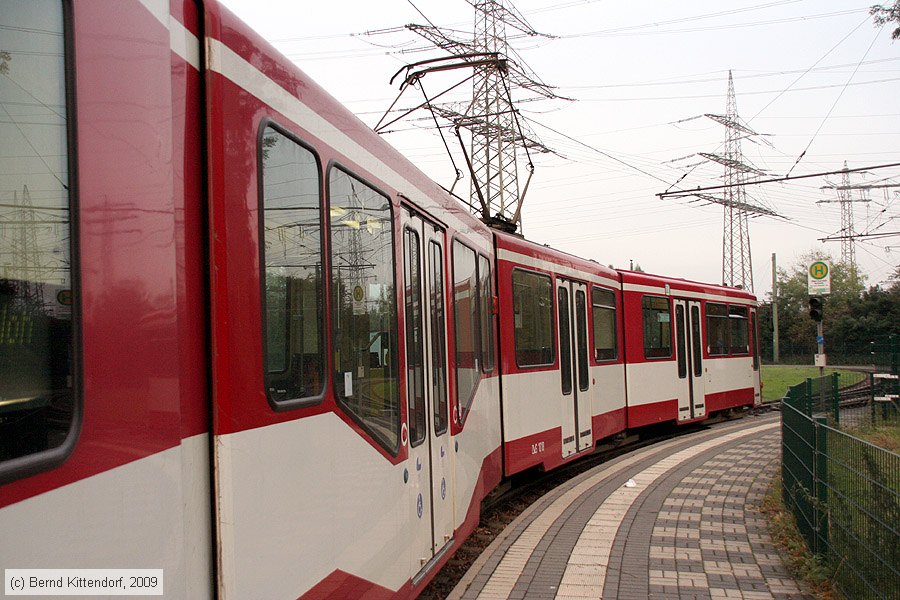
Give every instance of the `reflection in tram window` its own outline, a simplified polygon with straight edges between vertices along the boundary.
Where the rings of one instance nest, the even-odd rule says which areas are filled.
[[[404,236],[405,322],[406,320],[405,336],[406,352],[409,442],[414,447],[423,442],[427,434],[427,422],[425,393],[423,313],[422,306],[422,281],[420,265],[420,242],[418,233],[411,229],[405,229]]]
[[[400,426],[397,347],[397,312],[394,273],[394,247],[391,204],[386,197],[358,179],[336,168],[331,168],[329,175],[329,187],[332,315],[334,366],[333,376],[335,393],[341,405],[375,438],[392,452],[398,451]]]
[[[616,303],[615,293],[611,290],[595,287],[592,290],[593,323],[594,333],[594,356],[596,361],[613,360],[617,358]]]
[[[322,253],[319,171],[317,160],[311,152],[272,127],[266,127],[262,139],[263,226],[264,230],[262,254],[264,263],[266,370],[268,396],[273,403],[320,396],[324,388],[323,324]]]
[[[486,373],[492,372],[494,368],[494,362],[493,303],[491,269],[489,260],[484,255],[479,255],[478,262],[478,275],[480,306],[479,308],[480,316],[481,343],[482,353],[482,370]]]
[[[470,406],[480,378],[482,345],[480,334],[481,314],[479,309],[480,299],[478,288],[477,255],[473,250],[454,240],[453,247],[453,294],[455,329],[457,401],[460,420],[464,417]]]
[[[645,358],[667,358],[672,356],[671,337],[671,314],[668,299],[662,297],[644,296],[642,300],[642,315]]]
[[[446,372],[446,344],[443,278],[443,253],[440,245],[433,241],[429,243],[432,274],[431,305],[432,351],[433,371],[434,375],[432,379],[434,423],[434,432],[439,435],[446,431],[448,423],[448,406]]]
[[[730,349],[732,354],[749,354],[749,328],[748,311],[747,307],[737,306],[729,306],[730,338]]]
[[[711,356],[726,355],[729,353],[729,329],[728,310],[726,304],[708,303],[706,305],[708,348],[708,352]]]
[[[550,365],[554,363],[553,318],[552,279],[546,275],[515,269],[512,274],[515,352],[517,365],[521,368],[528,367]]]
[[[74,359],[72,235],[70,197],[64,25],[62,3],[57,0],[36,0],[27,2],[0,0],[4,26],[0,31],[0,104],[5,114],[0,123],[0,478],[10,478],[26,467],[30,472],[59,462],[74,441],[76,417]]]

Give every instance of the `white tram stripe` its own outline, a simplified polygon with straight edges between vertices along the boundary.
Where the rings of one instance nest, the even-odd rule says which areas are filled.
[[[620,285],[618,280],[573,268],[543,259],[529,256],[513,251],[501,248],[498,252],[498,259],[529,267],[536,268],[548,271],[571,278],[603,285],[614,289],[618,289]]]
[[[277,110],[296,123],[307,129],[325,143],[357,164],[365,168],[399,192],[408,195],[417,206],[431,212],[454,229],[469,236],[466,240],[487,254],[493,253],[490,236],[474,235],[471,227],[435,201],[384,162],[320,115],[315,110],[287,91],[220,41],[212,38],[207,38],[207,69],[218,73],[257,98],[261,102]]]
[[[169,14],[169,0],[139,0],[140,4],[170,32],[170,49],[192,66],[199,71],[200,67],[200,43],[198,38],[184,27],[178,20]]]
[[[663,296],[670,296],[676,298],[701,299],[709,301],[725,302],[733,304],[741,304],[751,306],[757,306],[757,301],[745,298],[731,296],[727,296],[723,294],[710,294],[685,290],[672,289],[670,285],[668,291],[665,287],[634,284],[627,283],[623,285],[623,291],[656,294]],[[687,284],[704,285],[698,282],[686,282]]]

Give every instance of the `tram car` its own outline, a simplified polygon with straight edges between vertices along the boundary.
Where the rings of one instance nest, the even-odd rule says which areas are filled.
[[[488,228],[228,11],[212,0],[0,1],[0,207],[0,567],[36,569],[162,569],[167,598],[415,598],[475,527],[482,500],[507,477],[527,469],[550,469],[588,453],[602,440],[655,422],[691,422],[759,401],[755,299],[743,291],[612,269]]]

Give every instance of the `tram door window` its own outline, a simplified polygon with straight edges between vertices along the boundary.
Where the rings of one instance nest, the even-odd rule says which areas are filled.
[[[52,0],[33,2],[0,0],[0,12],[5,27],[0,28],[0,104],[7,116],[0,121],[0,186],[4,194],[0,209],[0,337],[0,483],[60,464],[74,447],[79,421],[77,331],[73,319],[73,307],[79,306],[73,256],[75,236],[70,177],[75,158],[70,151],[70,123],[66,92],[72,83],[67,75],[66,30],[62,1]]]
[[[492,292],[490,261],[456,239],[453,244],[453,287],[456,355],[457,419],[460,423],[464,420],[474,398],[482,373],[490,373],[494,368]]]
[[[405,284],[404,295],[406,302],[406,350],[409,441],[412,446],[416,446],[424,441],[427,431],[424,371],[423,325],[420,258],[420,242],[418,232],[407,228],[404,233],[404,245],[405,259],[404,264]]]
[[[394,268],[394,247],[391,204],[387,197],[347,172],[333,167],[328,176],[331,247],[332,332],[334,361],[333,384],[339,404],[376,440],[393,453],[399,451],[400,435],[400,405],[397,351],[397,307]]]
[[[325,383],[324,373],[322,251],[322,223],[323,213],[321,209],[319,163],[314,153],[271,124],[263,132],[260,146],[262,163],[262,221],[264,233],[261,237],[261,255],[263,263],[263,329],[264,333],[266,389],[270,402],[284,405],[305,404],[302,399],[316,399],[322,396]]]
[[[432,275],[432,283],[430,297],[431,323],[431,346],[433,361],[432,371],[434,375],[432,380],[434,429],[436,434],[441,434],[447,431],[448,425],[448,408],[446,354],[446,324],[444,290],[444,269],[442,245],[433,239],[429,244],[429,257]]]

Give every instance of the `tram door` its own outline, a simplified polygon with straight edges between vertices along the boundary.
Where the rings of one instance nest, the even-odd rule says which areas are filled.
[[[404,210],[403,244],[404,252],[403,294],[405,306],[406,390],[409,457],[407,465],[411,528],[411,549],[412,571],[424,575],[452,541],[454,517],[452,462],[447,383],[447,373],[444,238],[443,230],[408,210]]]
[[[566,457],[592,446],[591,404],[592,384],[589,370],[587,322],[587,288],[585,284],[557,278],[557,291],[559,351],[561,390],[562,457]]]
[[[706,416],[705,400],[705,388],[703,366],[702,318],[699,301],[674,300],[675,314],[676,354],[679,386],[678,387],[678,421],[685,421]]]
[[[753,370],[754,406],[758,406],[761,402],[760,355],[760,346],[759,327],[757,311],[755,308],[750,308],[750,331],[752,362]]]

